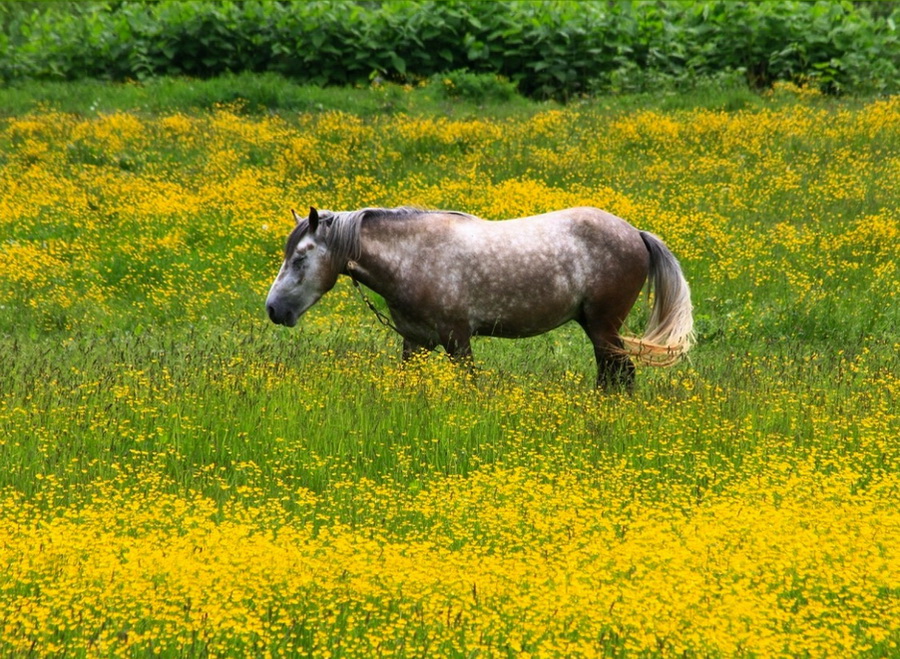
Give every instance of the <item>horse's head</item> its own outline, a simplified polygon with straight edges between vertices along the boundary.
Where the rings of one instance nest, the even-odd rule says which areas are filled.
[[[326,225],[320,221],[316,208],[310,208],[309,218],[302,218],[292,211],[297,224],[286,241],[283,264],[271,287],[266,300],[266,308],[270,319],[275,323],[293,327],[301,315],[335,285],[339,271],[330,255],[326,241]]]

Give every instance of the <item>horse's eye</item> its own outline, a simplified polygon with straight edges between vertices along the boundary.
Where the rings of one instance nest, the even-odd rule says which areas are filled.
[[[293,268],[298,270],[303,268],[305,264],[306,260],[306,254],[296,256],[292,261],[291,264]]]

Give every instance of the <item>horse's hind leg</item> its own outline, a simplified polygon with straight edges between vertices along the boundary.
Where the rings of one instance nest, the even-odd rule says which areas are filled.
[[[635,367],[631,359],[627,355],[617,352],[623,347],[620,341],[613,348],[608,345],[600,347],[595,344],[594,349],[598,368],[597,387],[601,387],[607,390],[622,388],[629,392],[634,391],[635,377]]]
[[[591,341],[594,349],[598,372],[596,384],[598,388],[609,390],[624,388],[626,391],[633,392],[635,380],[635,366],[623,349],[624,347],[618,334],[619,323],[582,321],[581,324]]]

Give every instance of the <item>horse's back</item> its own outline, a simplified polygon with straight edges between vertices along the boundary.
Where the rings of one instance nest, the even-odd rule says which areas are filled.
[[[648,271],[648,254],[638,231],[622,219],[595,208],[580,207],[512,220],[493,221],[445,215],[433,218],[435,229],[447,238],[440,256],[435,255],[437,287],[449,291],[439,296],[448,307],[467,311],[475,333],[518,336],[541,333],[581,315],[585,304],[607,305],[624,294],[632,304],[643,283]],[[447,285],[453,281],[451,294]]]
[[[517,268],[523,266],[522,260],[532,255],[538,263],[568,259],[572,265],[580,261],[619,261],[643,264],[646,270],[647,252],[639,231],[625,220],[605,211],[591,207],[575,207],[534,216],[498,221],[488,221],[470,217],[452,218],[455,240],[459,241],[459,247],[475,255],[483,255],[495,258],[501,253],[519,256]]]
[[[607,244],[612,240],[628,245],[642,245],[638,230],[625,220],[610,213],[594,207],[574,207],[571,208],[519,219],[512,222],[533,223],[538,224],[555,233],[568,233],[575,237],[592,243],[596,241]]]

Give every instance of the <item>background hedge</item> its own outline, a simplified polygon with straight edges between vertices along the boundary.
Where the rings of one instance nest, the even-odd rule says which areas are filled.
[[[111,1],[102,2],[6,3],[0,6],[0,80],[100,78],[119,81],[163,75],[214,76],[225,72],[274,71],[299,81],[325,85],[366,83],[375,76],[406,82],[453,70],[495,73],[509,78],[528,96],[565,98],[584,92],[639,91],[698,78],[739,73],[756,87],[781,79],[814,81],[828,91],[894,92],[900,78],[900,45],[897,37],[898,3],[802,2],[460,2],[411,2],[392,0],[381,2],[288,2],[256,0],[246,2],[166,1],[155,2]]]

